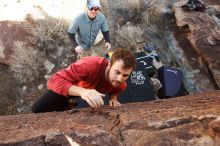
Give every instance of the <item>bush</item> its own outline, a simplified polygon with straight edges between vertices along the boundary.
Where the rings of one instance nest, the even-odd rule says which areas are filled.
[[[136,4],[130,7],[132,8],[129,11],[129,16],[128,21],[138,24],[142,22],[143,22],[144,18],[143,20],[143,13],[149,10],[149,9],[153,9],[151,8],[157,3],[153,0],[138,0]]]
[[[41,55],[39,51],[37,51],[31,47],[27,47],[27,46],[24,42],[18,41],[17,41],[13,43],[14,49],[14,54],[11,58],[9,62],[10,62],[10,69],[13,73],[13,75],[16,79],[22,83],[29,83],[34,81],[38,79],[41,74],[39,73],[42,71],[43,67],[43,63],[44,59],[43,55]]]
[[[51,17],[46,15],[45,18],[46,19],[34,20],[32,19],[31,15],[27,15],[26,18],[27,22],[28,22],[25,28],[31,37],[29,39],[30,43],[36,48],[40,51],[44,51],[46,54],[47,55],[50,53],[56,53],[56,51],[58,51],[59,46],[65,46],[63,45],[70,46],[71,46],[68,38],[67,31],[68,25],[66,21],[62,19],[59,19]]]
[[[28,83],[40,80],[38,79],[41,78],[46,74],[45,72],[44,61],[49,59],[53,60],[55,64],[62,59],[59,58],[63,54],[63,50],[58,50],[61,48],[65,48],[64,51],[67,52],[71,49],[71,45],[68,38],[67,31],[67,24],[64,20],[55,18],[45,15],[45,19],[34,20],[29,13],[26,17],[26,21],[27,21],[24,25],[24,29],[27,33],[28,41],[25,42],[17,41],[13,44],[14,46],[14,54],[11,58],[10,63],[10,68],[13,73],[14,77],[22,83]]]

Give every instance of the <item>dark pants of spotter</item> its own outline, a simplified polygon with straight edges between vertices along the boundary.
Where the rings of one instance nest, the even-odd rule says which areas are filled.
[[[68,108],[72,107],[75,103],[72,102],[75,101],[71,99],[75,99],[79,97],[77,96],[70,96],[66,97],[62,95],[60,95],[50,90],[47,91],[47,92],[36,101],[32,107],[32,112],[35,113],[49,112],[56,111],[61,111],[68,110]],[[70,102],[71,100],[73,101],[71,102]]]

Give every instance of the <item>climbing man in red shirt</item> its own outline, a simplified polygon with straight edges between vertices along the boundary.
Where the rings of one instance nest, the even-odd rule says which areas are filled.
[[[90,106],[96,108],[101,107],[104,103],[103,98],[106,94],[110,94],[109,105],[112,106],[119,106],[121,105],[117,99],[118,95],[123,91],[124,91],[127,85],[126,81],[133,70],[136,64],[136,60],[134,56],[130,51],[123,49],[117,49],[112,55],[110,61],[103,57],[85,57],[72,64],[65,69],[59,71],[49,78],[48,83],[47,82],[48,91],[41,97],[38,100],[32,107],[32,112],[37,113],[41,112],[62,111],[67,110],[70,103],[68,101],[75,98],[79,97],[86,101]]]

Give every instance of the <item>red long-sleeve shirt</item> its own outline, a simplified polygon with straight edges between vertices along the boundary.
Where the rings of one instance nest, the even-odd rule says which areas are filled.
[[[48,80],[47,85],[48,89],[49,89],[61,95],[67,96],[68,92],[68,89],[73,85],[79,86],[88,89],[95,89],[99,92],[105,94],[105,93],[114,94],[118,95],[121,92],[126,88],[127,84],[125,83],[118,87],[113,87],[110,83],[110,82],[106,80],[105,74],[105,70],[108,64],[108,62],[105,58],[99,57],[85,57],[81,59],[74,63],[73,63],[65,69],[61,70],[56,73]]]

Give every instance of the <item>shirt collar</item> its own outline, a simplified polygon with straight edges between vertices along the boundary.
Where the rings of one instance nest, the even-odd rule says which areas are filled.
[[[86,20],[88,23],[92,21],[91,18],[90,20],[87,13],[85,13]],[[99,12],[96,17],[93,21],[94,22],[99,20],[97,19],[99,15]]]

